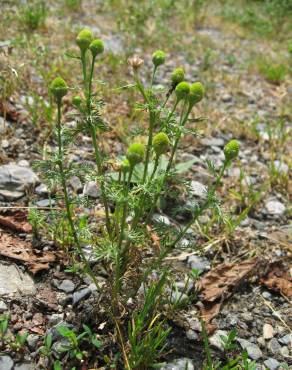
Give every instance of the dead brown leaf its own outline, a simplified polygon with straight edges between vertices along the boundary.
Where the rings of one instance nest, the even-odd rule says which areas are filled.
[[[201,313],[201,316],[205,323],[207,332],[210,334],[216,329],[215,325],[211,323],[212,319],[216,317],[220,311],[223,301],[227,299],[240,284],[245,279],[254,271],[259,262],[258,257],[238,264],[232,263],[227,263],[219,265],[201,278],[198,283],[198,289],[201,293],[202,299],[202,304],[199,308]]]
[[[27,218],[28,215],[27,211],[17,210],[8,210],[3,214],[2,212],[0,215],[0,225],[1,225],[10,229],[14,231],[25,233],[29,233],[32,232],[32,228],[30,224],[28,223]]]
[[[258,264],[258,257],[250,260],[242,262],[238,264],[227,263],[219,265],[214,269],[209,272],[200,279],[198,283],[198,289],[200,290],[203,300],[203,301],[212,302],[220,298],[225,299],[231,295],[233,291],[244,279],[248,277]]]
[[[56,261],[54,253],[50,252],[46,252],[39,255],[34,252],[30,243],[19,238],[3,232],[0,232],[0,255],[11,258],[21,262],[25,264],[32,273],[35,274],[40,271],[49,268],[49,263]]]
[[[287,298],[291,298],[292,296],[292,280],[291,275],[288,269],[284,267],[282,263],[280,262],[275,262],[270,264],[269,271],[267,275],[265,277],[261,279],[261,283],[268,287],[270,289],[274,291],[279,292],[286,296]]]

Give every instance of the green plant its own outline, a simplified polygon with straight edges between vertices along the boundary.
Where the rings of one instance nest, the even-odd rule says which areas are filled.
[[[144,84],[141,79],[140,72],[143,62],[140,58],[130,58],[129,63],[132,68],[134,83],[128,87],[134,89],[141,99],[135,106],[148,121],[148,126],[139,128],[145,139],[138,140],[131,138],[125,155],[117,160],[114,175],[108,170],[110,166],[102,145],[103,133],[110,129],[102,117],[103,102],[99,99],[94,84],[94,76],[95,66],[103,49],[102,41],[94,39],[90,30],[84,28],[77,36],[76,43],[79,48],[79,55],[73,55],[81,64],[83,83],[77,95],[72,99],[78,125],[72,129],[65,126],[62,114],[63,100],[70,90],[65,81],[58,76],[50,85],[50,90],[57,107],[57,118],[55,132],[57,150],[48,155],[48,159],[37,164],[51,188],[53,187],[63,202],[65,211],[54,213],[55,224],[65,224],[69,255],[74,261],[74,271],[79,271],[75,263],[79,261],[81,271],[89,275],[99,291],[100,289],[96,276],[82,246],[88,244],[93,245],[93,252],[96,259],[103,261],[108,275],[108,282],[105,293],[109,300],[107,306],[108,320],[115,326],[117,342],[120,348],[122,367],[128,369],[146,369],[155,364],[164,348],[166,339],[170,330],[162,313],[165,291],[165,286],[168,282],[168,275],[164,266],[166,257],[179,243],[189,229],[206,209],[219,207],[216,191],[226,170],[237,156],[239,149],[238,144],[234,139],[224,147],[225,160],[220,168],[212,167],[213,182],[209,187],[205,201],[201,204],[193,207],[189,221],[179,229],[158,227],[156,231],[161,234],[160,249],[155,251],[150,242],[148,226],[160,197],[168,195],[168,182],[172,180],[179,169],[176,159],[179,144],[183,136],[195,132],[186,127],[198,103],[203,99],[205,91],[203,86],[199,81],[192,84],[181,80],[182,72],[175,80],[172,73],[170,80],[171,86],[165,95],[153,88],[157,70],[164,64],[165,54],[161,51],[154,52],[152,76],[149,84]],[[104,215],[98,230],[78,213],[79,205],[91,206],[90,199],[85,198],[81,199],[69,191],[68,183],[71,177],[76,175],[84,181],[89,180],[99,184]],[[77,139],[79,134],[91,136],[95,166],[71,163],[67,154],[70,147]],[[79,336],[67,328],[61,328],[61,334],[69,340],[68,350],[72,356],[81,359],[85,355],[79,345],[79,340],[88,339],[89,334],[86,330]],[[128,307],[128,300],[134,299],[142,286],[143,291],[139,300],[121,316],[121,307]],[[187,169],[190,163],[181,163],[180,171]],[[147,249],[151,249],[153,258],[146,258]],[[156,278],[152,278],[154,270]]]
[[[14,335],[10,332],[9,331],[9,316],[7,315],[0,315],[0,350],[5,352],[6,351],[13,351],[17,353],[22,353],[26,344],[26,342],[28,334],[27,332],[21,333],[20,332],[15,335]]]
[[[88,326],[84,325],[83,326],[84,331],[78,335],[72,330],[65,326],[58,325],[57,329],[63,338],[67,339],[68,343],[69,344],[65,344],[60,348],[60,352],[65,352],[69,354],[70,358],[75,358],[80,361],[83,361],[86,356],[89,349],[88,345],[92,345],[98,349],[101,347],[101,342],[97,339],[95,334],[91,330]],[[80,348],[86,346],[86,351]]]
[[[43,0],[37,0],[31,2],[24,6],[20,8],[20,13],[19,17],[20,21],[25,27],[28,31],[33,31],[44,25],[46,19],[47,13],[47,11],[45,3]]]
[[[260,60],[258,63],[258,67],[261,74],[265,77],[268,82],[278,85],[282,83],[284,81],[285,77],[287,74],[287,69],[285,65],[283,64],[272,64],[269,62],[264,60]]]

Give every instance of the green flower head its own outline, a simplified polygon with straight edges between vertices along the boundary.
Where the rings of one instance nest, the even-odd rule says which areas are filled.
[[[79,96],[74,96],[72,100],[72,104],[76,107],[79,107],[81,105],[82,101],[81,97]]]
[[[130,163],[128,159],[124,159],[121,164],[121,170],[126,173],[127,172],[129,172],[130,168]]]
[[[152,61],[155,67],[157,67],[165,63],[166,55],[163,51],[159,50],[158,50],[154,52],[152,56]]]
[[[201,82],[196,82],[192,84],[191,84],[190,88],[189,101],[190,105],[192,106],[196,104],[202,100],[204,96],[205,90]]]
[[[127,151],[127,158],[129,162],[131,167],[133,167],[144,160],[145,152],[145,147],[143,144],[139,143],[134,143],[130,145]]]
[[[172,85],[174,88],[181,82],[184,81],[185,75],[184,69],[180,67],[175,69],[174,69],[171,75],[171,79]]]
[[[226,161],[230,161],[234,159],[238,156],[239,150],[239,144],[237,140],[231,140],[225,145],[224,149],[224,153]]]
[[[57,100],[61,100],[67,93],[68,91],[68,87],[66,83],[61,77],[58,77],[54,79],[50,85],[50,90],[51,92]]]
[[[86,28],[85,28],[81,30],[77,36],[76,41],[77,44],[82,52],[85,52],[89,47],[93,39],[93,36],[92,31]]]
[[[165,153],[168,151],[170,144],[169,138],[168,137],[164,132],[160,132],[153,137],[153,148],[157,156],[161,156],[160,155]]]
[[[182,82],[181,82],[176,86],[175,91],[176,95],[178,100],[182,100],[187,98],[189,96],[190,90],[190,84],[184,81]]]
[[[99,54],[103,53],[104,49],[104,45],[103,41],[99,39],[95,39],[90,43],[89,48],[93,56],[94,57],[95,57]]]

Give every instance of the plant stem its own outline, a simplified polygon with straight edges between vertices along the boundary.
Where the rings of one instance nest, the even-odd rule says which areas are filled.
[[[143,178],[142,182],[143,184],[145,183],[148,171],[148,167],[150,158],[151,148],[152,148],[153,132],[155,120],[155,113],[151,111],[150,112],[150,121],[149,126],[148,141],[147,146],[145,163],[144,170]]]
[[[178,144],[181,137],[181,130],[175,141],[174,145],[172,149],[170,158],[165,172],[161,183],[159,191],[158,190],[156,194],[153,202],[146,220],[146,222],[148,222],[153,212],[160,195],[161,195],[161,191],[164,185],[172,165],[175,153],[177,149]],[[180,127],[184,126],[187,120],[191,110],[189,107],[186,114],[183,119],[183,114],[181,117],[180,123]]]
[[[93,122],[91,122],[91,106],[92,84],[94,68],[95,60],[94,56],[92,59],[88,84],[88,89],[87,91],[86,62],[85,53],[82,52],[81,56],[82,68],[83,72],[84,86],[86,98],[87,112],[88,117],[90,120],[90,131],[95,155],[95,159],[99,176],[101,177],[100,181],[101,193],[102,201],[104,206],[106,219],[106,226],[109,236],[111,236],[111,227],[109,207],[105,189],[103,175],[102,162],[99,148],[97,143],[96,136],[96,129]]]
[[[102,177],[100,180],[101,193],[103,204],[105,209],[106,221],[106,226],[109,236],[111,236],[111,228],[110,215],[108,202],[105,189],[103,175],[102,165],[100,153],[97,143],[96,136],[96,131],[95,126],[91,125],[90,130],[91,128],[91,135],[95,154],[95,158],[98,170],[98,174]]]
[[[117,249],[116,266],[114,290],[115,297],[117,297],[118,293],[120,290],[121,284],[120,280],[121,274],[121,255],[122,257],[121,248],[124,236],[124,232],[126,221],[127,211],[128,205],[127,200],[129,192],[129,188],[134,168],[133,165],[130,169],[128,180],[124,182],[124,196],[123,203],[122,216],[120,232],[118,244]]]
[[[64,158],[62,137],[61,128],[61,100],[58,100],[57,103],[58,114],[57,115],[57,122],[58,144],[58,150],[59,158],[58,163],[61,180],[62,188],[63,191],[67,217],[72,234],[79,254],[85,266],[86,270],[88,274],[92,279],[98,290],[100,289],[99,285],[95,276],[88,262],[80,244],[74,224],[70,206],[70,200],[68,194],[65,173],[63,163]]]

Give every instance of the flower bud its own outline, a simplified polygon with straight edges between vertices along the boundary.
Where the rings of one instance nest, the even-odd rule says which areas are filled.
[[[90,43],[89,48],[94,58],[99,54],[103,53],[104,49],[104,45],[103,41],[99,39],[95,39]]]
[[[91,30],[84,28],[86,29],[81,30],[77,36],[76,41],[76,42],[79,47],[81,51],[81,52],[85,52],[89,47],[93,39],[93,35],[91,31]]]
[[[196,82],[192,84],[191,84],[190,88],[189,101],[190,105],[192,106],[199,102],[203,99],[205,91],[205,90],[201,82]]]
[[[181,82],[176,86],[175,91],[176,95],[178,100],[182,100],[187,98],[190,92],[190,84],[184,81],[182,82]]]
[[[154,65],[156,68],[161,65],[164,64],[166,56],[164,52],[160,50],[158,50],[154,52],[152,56],[152,61]]]
[[[124,159],[121,164],[120,167],[121,169],[124,173],[129,172],[130,168],[130,163],[128,159]]]
[[[174,69],[171,75],[171,79],[172,87],[175,88],[180,82],[184,81],[185,75],[184,69],[180,67],[175,69]]]
[[[127,152],[127,158],[129,162],[131,167],[133,167],[137,164],[143,161],[145,154],[145,148],[143,144],[139,143],[134,143],[130,145]]]
[[[61,77],[58,77],[54,79],[50,85],[50,90],[51,92],[57,100],[61,100],[67,93],[68,91],[68,87],[66,83]]]
[[[225,145],[224,149],[224,153],[226,161],[230,161],[234,159],[238,156],[239,150],[239,144],[237,140],[231,140]]]
[[[134,70],[138,70],[143,63],[144,63],[143,59],[142,59],[135,55],[135,56],[132,57],[128,59],[128,63]]]
[[[81,105],[82,101],[81,97],[79,96],[74,96],[72,100],[72,102],[73,106],[78,107]]]
[[[168,137],[164,132],[160,132],[153,137],[153,148],[157,156],[161,156],[160,155],[165,153],[168,151],[170,144],[169,138]]]

